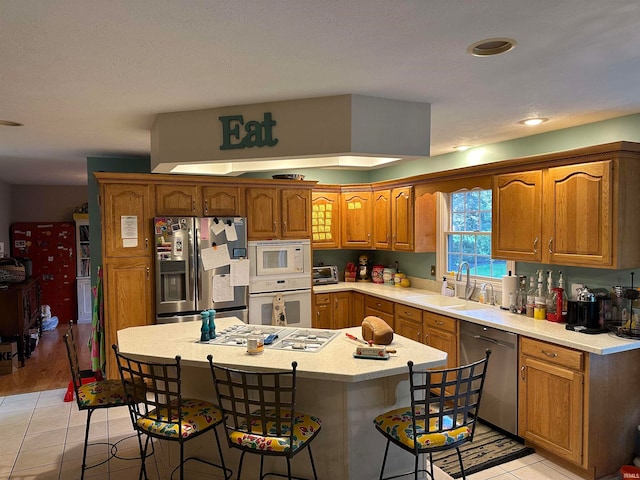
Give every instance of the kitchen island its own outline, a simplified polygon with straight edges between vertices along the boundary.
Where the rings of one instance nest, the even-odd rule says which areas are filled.
[[[333,340],[316,351],[287,350],[266,348],[262,355],[248,355],[244,346],[199,343],[200,322],[182,323],[133,327],[118,331],[118,344],[121,352],[149,360],[168,360],[180,355],[182,359],[183,393],[187,395],[215,401],[215,394],[206,355],[212,354],[215,362],[227,367],[268,370],[290,369],[294,359],[298,364],[297,404],[300,411],[316,415],[323,420],[322,430],[312,445],[318,476],[323,479],[368,480],[378,477],[385,445],[383,437],[375,431],[372,421],[377,414],[409,403],[407,360],[412,360],[417,368],[439,367],[446,363],[446,353],[396,334],[390,347],[397,351],[387,360],[361,359],[353,357],[357,344],[345,336],[346,332],[361,337],[360,327],[340,330]],[[397,449],[387,462],[386,473],[401,473],[412,469],[412,456]],[[292,466],[294,475],[311,478],[307,452],[302,452],[293,459]],[[209,436],[198,438],[198,455],[211,458],[213,450]],[[234,325],[243,325],[237,318],[222,318],[216,320],[217,331],[222,331]],[[233,469],[237,467],[238,452],[234,450],[225,450],[225,458]],[[283,472],[287,466],[282,459],[266,459],[274,461],[268,466]],[[258,463],[257,456],[249,456],[245,460],[247,470]],[[170,448],[169,461],[171,465],[177,464],[177,450]],[[194,472],[191,478],[198,478]]]

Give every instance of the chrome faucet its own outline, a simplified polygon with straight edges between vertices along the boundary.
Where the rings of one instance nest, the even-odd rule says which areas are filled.
[[[466,267],[466,275],[465,290],[464,297],[458,297],[468,300],[470,299],[475,289],[476,285],[476,281],[475,279],[473,285],[470,284],[470,267],[468,262],[464,261],[460,263],[459,268],[457,274],[455,278],[456,282],[460,282],[462,279],[462,270],[465,265]]]
[[[495,298],[493,285],[491,282],[487,282],[487,283],[482,284],[481,288],[486,291],[486,287],[490,287],[491,293],[491,295],[488,303],[493,306],[495,305]]]

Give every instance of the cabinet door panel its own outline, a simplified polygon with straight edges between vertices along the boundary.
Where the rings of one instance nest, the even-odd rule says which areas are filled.
[[[519,435],[561,457],[578,464],[582,462],[582,443],[583,431],[582,427],[583,397],[583,374],[528,357],[523,356],[521,362],[521,374],[519,382]]]
[[[371,232],[372,228],[372,192],[343,192],[341,195],[341,241],[343,247],[365,247],[370,248],[372,244]]]
[[[105,310],[106,314],[105,322],[107,355],[107,376],[111,379],[119,378],[114,356],[110,345],[117,343],[117,330],[135,326],[149,325],[153,323],[152,286],[153,273],[150,258],[117,258],[109,260],[105,265],[104,278]]]
[[[311,211],[311,194],[310,190],[302,189],[281,189],[281,203],[282,207],[281,212],[281,238],[294,238],[298,239],[311,237],[311,221],[310,217]]]
[[[280,232],[279,225],[277,190],[272,188],[246,188],[247,228],[247,233],[248,239],[252,240],[269,239],[278,238]]]
[[[198,187],[194,186],[181,185],[177,186],[169,185],[158,185],[155,187],[156,195],[156,216],[178,216],[182,215],[187,216],[199,215],[201,211],[200,194]]]
[[[550,168],[545,175],[544,196],[546,205],[545,212],[545,243],[550,263],[607,266],[612,264],[612,218],[611,177],[612,163],[607,161],[563,167]]]
[[[337,329],[350,327],[352,323],[351,314],[352,314],[351,307],[351,296],[350,292],[337,292],[332,294],[333,312],[333,328]]]
[[[391,249],[392,244],[391,241],[392,230],[391,215],[391,194],[390,190],[373,191],[373,247],[377,249]]]
[[[137,257],[149,254],[149,244],[151,232],[151,225],[153,216],[150,204],[150,195],[153,188],[147,185],[131,184],[110,184],[104,186],[103,193],[104,205],[103,209],[104,215],[102,219],[103,227],[103,242],[106,257]],[[122,229],[123,223],[130,227],[125,233]],[[129,222],[123,221],[123,217],[131,217]]]
[[[340,244],[340,224],[339,193],[335,192],[312,191],[312,212],[311,223],[312,243],[314,249],[325,248],[339,248]]]
[[[240,187],[228,187],[208,186],[202,188],[202,195],[204,206],[203,210],[205,216],[244,216],[245,213],[242,198],[242,192]]]
[[[494,177],[493,196],[492,257],[496,258],[529,261],[540,261],[542,257],[542,178],[542,171],[531,171],[514,174],[498,175]]]
[[[414,204],[412,190],[411,186],[403,188],[397,188],[392,190],[391,206],[392,208],[391,214],[392,234],[392,246],[393,250],[408,251],[412,251],[414,244]]]
[[[314,307],[313,328],[328,329],[332,329],[332,313],[331,294],[314,294],[313,298],[314,300]]]

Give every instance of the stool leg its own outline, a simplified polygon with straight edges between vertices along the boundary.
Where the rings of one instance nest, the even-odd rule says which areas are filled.
[[[379,480],[383,480],[384,469],[385,467],[387,457],[390,441],[388,438],[386,445],[384,455]]]
[[[314,477],[314,480],[318,480],[314,461],[311,450],[311,446],[310,443],[308,447],[309,453],[309,455],[313,473]]]
[[[84,444],[83,453],[82,463],[81,480],[84,480],[84,476],[86,467],[86,458],[88,443],[88,439],[90,428],[90,423],[92,414],[95,409],[89,408],[87,411],[87,419],[86,424]]]

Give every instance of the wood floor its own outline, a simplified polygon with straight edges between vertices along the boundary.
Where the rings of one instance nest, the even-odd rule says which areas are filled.
[[[15,373],[7,375],[0,375],[0,396],[2,396],[63,388],[67,387],[70,380],[70,369],[63,337],[68,328],[68,324],[59,324],[55,330],[44,332],[36,348],[29,359],[27,359],[24,367],[18,369]],[[82,369],[90,368],[90,354],[87,343],[91,330],[91,324],[74,325],[74,336],[77,342],[79,361]]]

